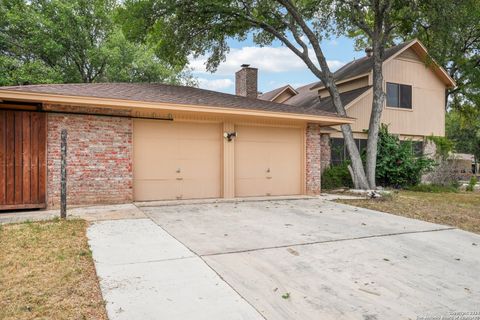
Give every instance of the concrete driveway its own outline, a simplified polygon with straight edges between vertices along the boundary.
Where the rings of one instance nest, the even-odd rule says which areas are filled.
[[[246,300],[267,319],[415,319],[419,316],[442,315],[458,311],[479,311],[480,291],[480,236],[448,227],[316,199],[172,206],[141,209],[156,223],[200,257]]]

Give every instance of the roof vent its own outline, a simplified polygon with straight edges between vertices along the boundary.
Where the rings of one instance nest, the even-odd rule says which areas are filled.
[[[365,52],[367,57],[371,57],[373,54],[373,49],[369,47],[365,49]]]

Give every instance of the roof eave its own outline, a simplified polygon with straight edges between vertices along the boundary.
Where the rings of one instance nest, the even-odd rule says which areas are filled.
[[[63,104],[78,105],[94,105],[100,107],[107,107],[117,109],[142,109],[172,111],[191,112],[210,114],[219,114],[257,117],[275,119],[293,120],[309,122],[320,123],[327,125],[340,124],[350,124],[356,120],[352,118],[326,115],[317,115],[283,112],[278,112],[254,109],[220,107],[204,105],[195,105],[172,103],[151,102],[145,101],[130,100],[79,96],[62,95],[30,92],[22,92],[14,90],[0,90],[0,100],[4,99],[17,101],[34,102]]]

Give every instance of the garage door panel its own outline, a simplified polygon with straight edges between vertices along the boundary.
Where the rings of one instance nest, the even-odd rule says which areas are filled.
[[[134,196],[137,201],[198,198],[220,197],[220,185],[221,133],[219,124],[186,123],[182,122],[164,122],[144,120],[134,120]]]
[[[175,179],[166,179],[162,180],[137,180],[135,184],[135,201],[146,201],[168,199],[177,199],[181,194],[180,181],[176,181]],[[157,197],[161,193],[162,198]]]
[[[213,153],[219,153],[219,147],[220,143],[219,139],[213,140],[196,140],[190,139],[186,140],[182,139],[178,141],[178,145],[182,147],[181,148],[178,153],[178,157],[181,158],[186,159],[194,157],[198,159],[211,159]]]
[[[265,172],[269,165],[268,162],[259,163],[258,159],[268,159],[268,152],[265,143],[250,142],[236,142],[238,143],[235,145],[236,161],[242,165],[236,166],[236,176],[241,179],[244,178],[252,178],[257,177]]]
[[[271,188],[271,180],[267,180],[264,178],[241,178],[236,180],[235,184],[236,196],[238,197],[261,196],[265,196],[272,195],[268,192]]]
[[[300,194],[302,190],[301,184],[302,164],[302,130],[299,128],[286,128],[237,126],[238,137],[235,142],[235,191],[237,196],[291,195],[296,194]]]
[[[221,192],[220,188],[220,184],[216,183],[219,181],[215,178],[208,179],[184,179],[182,186],[182,198],[186,199],[205,198],[211,198],[218,197]]]

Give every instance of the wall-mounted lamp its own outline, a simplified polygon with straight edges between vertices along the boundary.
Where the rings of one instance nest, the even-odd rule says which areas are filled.
[[[226,141],[232,141],[232,139],[237,137],[237,132],[224,132],[224,138],[228,140]]]

